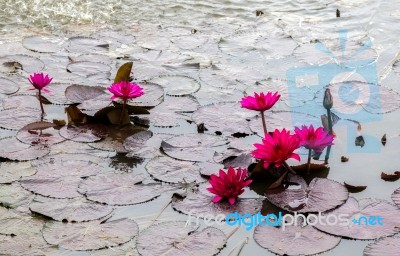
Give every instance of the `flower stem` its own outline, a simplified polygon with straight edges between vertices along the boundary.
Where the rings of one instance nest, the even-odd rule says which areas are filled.
[[[120,119],[119,122],[121,126],[122,124],[123,118],[126,106],[126,101],[128,100],[124,99],[123,102],[122,111],[121,112]]]
[[[332,122],[332,118],[330,109],[327,109],[327,115],[329,130],[329,134],[333,134]],[[325,162],[323,163],[328,164],[329,157],[331,148],[331,146],[328,146],[327,149],[325,157]]]
[[[267,134],[266,121],[265,120],[264,111],[261,111],[261,117],[263,126],[264,134]]]
[[[308,176],[310,172],[311,160],[311,153],[312,153],[310,148],[308,154],[307,169],[307,174]]]
[[[287,170],[291,173],[293,174],[297,174],[296,173],[286,162],[283,162],[283,164],[286,169]]]
[[[42,100],[41,91],[42,90],[39,90],[38,94],[41,110],[42,114],[41,115],[41,120],[42,122],[45,114]]]

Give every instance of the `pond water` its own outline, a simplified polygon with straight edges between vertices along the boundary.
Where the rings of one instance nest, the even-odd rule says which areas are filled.
[[[265,113],[269,129],[312,123],[321,126],[320,116],[326,113],[322,103],[324,89],[329,83],[334,99],[333,113],[339,118],[333,129],[336,136],[329,163],[330,170],[328,178],[338,182],[367,187],[363,192],[349,194],[357,199],[372,198],[392,201],[391,194],[400,186],[398,181],[390,182],[380,179],[381,172],[394,173],[400,165],[400,110],[400,64],[399,60],[400,40],[400,0],[311,1],[224,1],[214,0],[200,1],[72,0],[68,1],[38,0],[1,0],[0,6],[0,96],[2,101],[0,119],[2,146],[17,143],[19,128],[38,119],[38,102],[27,80],[29,73],[42,71],[54,77],[51,93],[45,96],[53,104],[45,105],[46,120],[67,119],[64,109],[72,101],[63,93],[70,84],[105,87],[111,84],[119,67],[125,62],[133,61],[133,79],[139,83],[154,83],[149,102],[135,103],[146,107],[151,100],[150,116],[136,115],[132,118],[136,124],[149,123],[149,127],[137,126],[154,133],[154,141],[141,140],[143,144],[130,145],[128,156],[120,141],[129,132],[115,131],[116,143],[65,141],[49,146],[42,155],[39,148],[2,149],[1,153],[26,152],[18,156],[30,161],[29,154],[45,157],[27,162],[12,162],[12,167],[2,163],[0,171],[0,194],[6,195],[8,191],[19,191],[27,200],[17,200],[13,207],[27,215],[29,202],[34,198],[28,190],[44,196],[57,197],[47,190],[58,190],[59,182],[40,190],[29,182],[29,174],[21,170],[23,164],[44,165],[63,158],[97,163],[100,173],[79,176],[89,188],[98,181],[93,177],[104,175],[143,174],[143,183],[158,184],[148,172],[149,162],[161,157],[171,158],[160,151],[161,140],[169,141],[172,136],[197,133],[197,124],[204,123],[208,134],[222,133],[217,142],[198,151],[190,152],[190,160],[175,151],[167,153],[179,159],[213,163],[204,168],[220,168],[215,161],[251,151],[253,143],[261,141],[262,125],[255,113],[240,109],[239,99],[256,91],[277,90],[282,94],[281,101],[274,107],[275,113]],[[112,219],[129,218],[134,220],[142,231],[157,221],[187,221],[187,215],[175,211],[169,203],[178,183],[172,185],[164,184],[154,200],[123,206],[114,206]],[[225,224],[215,226],[228,235],[232,233],[219,255],[275,255],[257,244],[253,238],[254,230],[247,231],[243,226],[238,230]],[[322,255],[362,255],[364,248],[372,241],[341,239],[339,245]],[[87,252],[47,247],[38,250],[37,255],[94,255]],[[93,114],[109,103],[109,95],[86,103],[86,113]],[[9,169],[21,171],[23,178],[5,178]],[[137,255],[135,249],[126,248],[114,255]],[[259,197],[255,192],[250,190],[243,194],[245,198]],[[253,134],[244,138],[230,136],[237,132]],[[365,141],[362,147],[354,144],[359,135]],[[227,152],[227,145],[219,140],[226,140],[236,153]],[[111,255],[113,249],[107,249],[95,255]],[[301,151],[301,164],[307,161],[305,151]],[[154,172],[175,162],[153,167]],[[12,196],[0,202],[5,205],[14,200]],[[386,134],[387,144],[382,146],[381,138]],[[204,144],[213,138],[202,139],[195,137]],[[341,156],[349,157],[349,162],[341,162]],[[148,187],[131,190],[139,194],[140,189],[147,191]],[[144,144],[147,151],[138,151]],[[135,240],[127,244],[134,248]],[[288,161],[292,165],[297,165],[297,161]],[[249,242],[242,246],[247,237]],[[39,196],[37,200],[47,200]]]

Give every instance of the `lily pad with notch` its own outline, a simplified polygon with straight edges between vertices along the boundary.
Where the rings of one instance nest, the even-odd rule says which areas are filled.
[[[164,153],[173,158],[182,160],[204,162],[212,159],[214,155],[216,147],[224,145],[229,142],[224,138],[219,136],[207,134],[185,134],[173,137],[162,142],[161,147]]]
[[[212,227],[208,227],[200,231],[196,225],[189,223],[189,225],[185,222],[163,222],[149,227],[140,233],[137,239],[137,249],[140,255],[146,256],[159,255],[169,255],[182,256],[191,255],[195,256],[212,255],[216,255],[225,245],[227,241],[226,235],[219,229]],[[154,241],[158,241],[158,243],[154,243]]]
[[[348,225],[324,225],[317,223],[315,227],[324,232],[331,234],[354,239],[359,239],[363,240],[370,239],[375,239],[392,235],[399,232],[400,222],[398,217],[400,213],[400,209],[387,201],[369,198],[358,200],[350,196],[346,203],[335,209],[323,213],[322,216],[326,218],[329,215],[341,216],[339,215],[343,214],[347,215]],[[379,220],[377,216],[383,219]],[[369,225],[375,223],[372,227]]]
[[[81,223],[65,223],[54,221],[47,222],[43,229],[43,237],[49,244],[56,245],[64,249],[81,251],[86,250],[93,250],[116,246],[123,244],[127,242],[137,235],[138,231],[138,226],[134,220],[124,218],[124,219],[111,220],[107,221],[93,221]]]
[[[153,83],[161,85],[164,89],[167,95],[174,96],[182,96],[197,92],[200,88],[201,86],[199,82],[193,78],[190,77],[177,75],[178,76],[162,76],[151,79],[150,82]]]
[[[79,222],[89,221],[94,220],[100,219],[111,214],[113,210],[113,208],[109,206],[101,204],[96,203],[89,201],[83,197],[79,197],[71,199],[56,199],[44,197],[36,196],[29,206],[30,210],[58,221]]]
[[[14,54],[16,55],[8,55],[1,57],[0,58],[0,72],[7,73],[15,73],[21,71],[19,70],[24,70],[25,72],[30,73],[39,72],[44,69],[45,65],[42,61],[34,57],[26,55],[18,54]]]
[[[160,183],[143,184],[144,176],[140,175],[135,175],[131,173],[116,174],[112,173],[107,175],[101,175],[90,177],[82,181],[79,187],[79,192],[84,195],[90,200],[93,201],[110,205],[132,205],[149,201],[161,195],[163,191]]]
[[[341,237],[328,234],[322,232],[310,225],[290,225],[283,227],[270,226],[266,222],[264,226],[260,225],[255,228],[254,235],[254,239],[258,245],[278,255],[312,255],[321,253],[332,249],[340,243]]]
[[[62,46],[64,42],[64,40],[63,39],[55,36],[49,35],[34,35],[36,36],[25,37],[22,41],[22,45],[27,49],[34,52],[45,53],[55,53],[60,51],[64,48]]]
[[[342,184],[328,179],[320,178],[314,178],[308,186],[306,182],[302,177],[295,175],[288,175],[287,178],[291,185],[283,188],[279,188],[271,190],[267,190],[265,194],[269,201],[281,208],[291,212],[323,212],[334,208],[345,203],[348,197],[348,191]]]
[[[55,129],[56,125],[52,123],[42,121],[36,122],[27,125],[17,132],[16,138],[21,142],[31,145],[51,145],[55,144],[60,143],[66,140],[66,139],[60,136],[59,131]]]
[[[68,39],[66,49],[68,52],[77,53],[103,53],[108,52],[109,48],[109,44],[106,42],[102,40],[89,37],[86,37],[79,36],[75,37],[72,37]]]

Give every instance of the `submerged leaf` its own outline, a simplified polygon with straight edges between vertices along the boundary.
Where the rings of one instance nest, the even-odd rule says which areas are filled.
[[[49,244],[61,246],[59,247],[70,250],[92,250],[115,246],[120,245],[130,240],[138,234],[138,226],[134,220],[124,218],[126,219],[120,219],[104,222],[98,221],[94,221],[82,223],[65,223],[53,221],[46,223],[43,229],[43,237]]]
[[[222,249],[227,241],[227,237],[221,230],[211,227],[206,228],[201,231],[197,230],[198,227],[192,224],[187,225],[185,222],[164,222],[150,227],[141,232],[138,237],[137,243],[137,247],[139,254],[144,256],[163,255],[185,256],[190,255],[196,256],[215,255]]]

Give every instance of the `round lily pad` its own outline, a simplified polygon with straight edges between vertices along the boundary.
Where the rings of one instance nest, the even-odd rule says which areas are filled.
[[[162,76],[151,79],[150,82],[161,85],[164,89],[167,95],[176,96],[182,96],[190,94],[195,92],[199,90],[200,88],[200,83],[194,79],[190,77],[184,76]]]
[[[109,47],[108,43],[102,40],[89,37],[83,37],[77,36],[79,37],[72,37],[68,39],[66,48],[69,52],[76,53],[103,53],[108,52]]]
[[[189,34],[191,35],[186,35],[178,36],[173,38],[172,41],[174,43],[180,48],[186,50],[188,50],[198,48],[205,44],[208,40],[208,37],[203,35],[193,34]]]
[[[62,248],[70,250],[91,250],[98,249],[120,245],[130,240],[138,234],[138,226],[135,221],[128,219],[118,219],[105,222],[98,221],[94,221],[82,223],[65,223],[53,221],[46,223],[43,229],[43,237],[49,244],[56,245]]]
[[[110,205],[128,205],[142,203],[157,197],[162,193],[161,184],[142,184],[144,177],[140,175],[135,175],[131,173],[113,174],[115,173],[107,175],[101,175],[90,177],[82,181],[79,187],[79,192],[85,195],[89,200]]]
[[[300,176],[289,175],[287,180],[294,184],[286,188],[282,188],[277,191],[275,190],[267,190],[265,195],[270,202],[282,208],[291,212],[321,212],[332,209],[346,202],[348,195],[347,189],[340,183],[328,179],[318,178],[314,178],[308,186],[305,180]]]
[[[195,166],[193,162],[183,161],[173,159],[169,157],[156,157],[149,161],[146,166],[146,170],[156,179],[162,181],[174,183],[185,182],[196,182],[198,183],[206,181],[205,179],[200,176],[200,167]]]
[[[41,235],[34,235],[36,236],[28,235],[20,235],[16,236],[4,235],[0,235],[0,250],[2,254],[9,255],[45,255],[50,246],[46,242]]]
[[[363,256],[379,256],[383,255],[388,256],[396,256],[399,254],[400,248],[400,236],[396,235],[398,236],[386,237],[378,240],[367,245],[365,249],[364,248]]]
[[[215,152],[215,147],[217,147],[228,143],[227,140],[219,136],[207,134],[186,134],[173,137],[162,142],[161,146],[164,153],[171,157],[182,160],[204,162],[208,160],[212,159]]]
[[[206,68],[208,69],[200,69],[199,73],[199,77],[202,82],[207,84],[207,85],[219,88],[225,88],[223,89],[230,88],[234,88],[237,86],[237,82],[233,79],[231,79],[224,74],[223,70],[221,70],[210,68]]]
[[[36,171],[32,166],[30,162],[4,162],[0,163],[0,183],[11,183],[18,180],[22,177],[26,176],[30,176],[36,173]]]
[[[44,156],[49,154],[49,148],[45,146],[39,145],[33,146],[23,143],[19,141],[14,137],[10,137],[6,138],[0,139],[0,157],[6,158],[11,160],[24,161],[36,159]]]
[[[216,255],[224,246],[227,241],[226,235],[220,230],[213,227],[209,227],[199,231],[195,225],[188,225],[184,222],[164,222],[150,227],[142,231],[139,235],[137,241],[137,247],[139,254],[144,256],[163,255],[169,255],[182,256],[191,255],[195,256],[212,255]],[[156,243],[153,241],[159,241]]]
[[[32,193],[22,188],[19,183],[13,183],[11,184],[1,184],[0,187],[0,204],[6,207],[11,208],[17,208],[18,211],[22,208],[27,207],[29,203],[33,200],[34,196]]]
[[[139,254],[136,248],[136,237],[128,242],[121,245],[120,246],[112,247],[105,249],[90,251],[90,255],[93,256],[123,256],[121,255],[130,256],[139,256]]]
[[[14,54],[16,55],[8,55],[1,57],[0,58],[0,72],[7,73],[15,73],[21,71],[19,70],[24,70],[25,72],[30,73],[38,72],[42,71],[45,65],[44,64],[41,60],[37,59],[37,58],[26,55],[18,54]]]
[[[2,77],[0,77],[0,93],[5,94],[12,94],[18,91],[19,89],[19,85],[13,81]]]
[[[255,228],[254,237],[256,243],[274,253],[280,255],[312,255],[321,253],[332,249],[338,245],[341,239],[339,236],[333,236],[320,231],[317,229],[309,225],[304,226],[298,225],[289,225],[284,228],[280,227],[279,228],[268,225],[263,226],[259,225]]]
[[[110,76],[110,72],[111,68],[110,66],[99,62],[83,61],[76,61],[78,62],[73,62],[67,65],[67,68],[66,66],[68,72],[73,73],[86,78],[96,75],[100,75],[105,77],[106,78]]]
[[[40,120],[41,113],[39,109],[25,108],[11,108],[1,111],[0,112],[0,127],[6,129],[15,130],[19,130],[27,124]],[[10,121],[11,117],[13,121],[11,123]]]
[[[271,59],[277,59],[282,58],[288,56],[292,54],[294,50],[298,45],[295,40],[291,37],[287,36],[271,37],[269,34],[268,36],[264,36],[260,38],[256,38],[254,46],[255,47],[261,51],[266,58]]]
[[[67,99],[74,103],[81,103],[87,100],[93,99],[98,97],[101,95],[105,94],[105,92],[103,88],[81,85],[71,85],[67,87],[65,91],[65,95]]]
[[[72,58],[73,62],[87,62],[87,61],[91,62],[102,63],[107,65],[111,65],[113,62],[113,61],[109,56],[101,54],[83,54]]]
[[[100,125],[85,125],[81,126],[66,126],[62,127],[59,131],[60,135],[65,138],[76,142],[84,142],[86,143],[93,142],[101,140],[104,135],[103,132],[104,132],[104,128]]]
[[[74,198],[82,195],[77,192],[81,179],[79,176],[60,176],[56,177],[48,176],[38,176],[34,175],[34,176],[20,179],[21,186],[30,191],[36,194],[56,198]]]
[[[141,97],[136,98],[128,100],[128,104],[136,106],[149,107],[154,107],[158,105],[163,101],[164,97],[164,91],[163,87],[157,84],[140,82],[139,84],[143,89],[144,95]]]
[[[218,131],[223,133],[232,134],[240,132],[250,134],[252,133],[247,124],[246,120],[251,118],[258,114],[256,111],[251,111],[241,108],[240,103],[238,102],[225,102],[221,103],[213,104],[201,107],[192,114],[192,120],[198,125],[203,123],[208,130],[213,132]]]
[[[143,158],[153,158],[156,156],[161,154],[160,149],[161,144],[163,140],[166,140],[174,136],[173,135],[163,134],[154,134],[150,131],[141,131],[125,139],[124,144],[125,149],[129,152],[127,156],[133,156]]]
[[[340,236],[356,239],[375,239],[392,235],[398,232],[398,228],[400,225],[400,221],[398,217],[400,213],[400,209],[385,200],[365,199],[357,200],[350,196],[346,203],[335,209],[324,213],[322,215],[327,221],[328,215],[333,215],[340,216],[342,213],[348,221],[348,225],[322,225],[318,223],[314,226],[318,229],[327,233]]]
[[[95,203],[88,200],[82,197],[71,199],[57,199],[42,197],[37,196],[30,205],[30,210],[41,214],[49,217],[55,220],[59,221],[80,222],[100,219],[110,214],[113,210],[113,208],[109,206]]]
[[[2,104],[3,108],[6,109],[10,109],[14,108],[15,109],[19,108],[28,109],[38,109],[39,111],[40,107],[39,102],[37,97],[33,95],[15,94],[3,99]]]
[[[73,103],[66,97],[65,92],[65,90],[72,84],[64,83],[51,83],[47,88],[51,91],[45,95],[46,99],[48,99],[52,104],[63,105],[67,105]]]
[[[232,206],[227,200],[216,203],[211,202],[214,196],[205,188],[212,187],[208,184],[202,184],[197,188],[188,191],[186,197],[182,198],[175,197],[172,203],[172,207],[177,211],[194,216],[202,218],[214,218],[218,215],[222,215],[225,217],[230,214],[237,212],[240,214],[249,214],[253,215],[261,211],[263,203],[263,198],[238,198],[237,202]]]
[[[22,40],[22,45],[29,50],[36,52],[45,53],[53,53],[58,52],[62,50],[62,45],[64,41],[63,39],[53,36],[49,35],[45,35],[41,36],[37,35],[39,36],[33,36],[27,37]]]
[[[61,137],[58,130],[54,129],[54,124],[46,122],[36,122],[27,125],[17,132],[16,138],[20,141],[27,144],[34,145],[50,145],[63,142],[67,139]]]
[[[34,217],[28,214],[19,212],[12,209],[8,209],[0,206],[0,234],[9,235],[13,235],[17,236],[22,235],[39,235],[45,221],[41,219]]]

